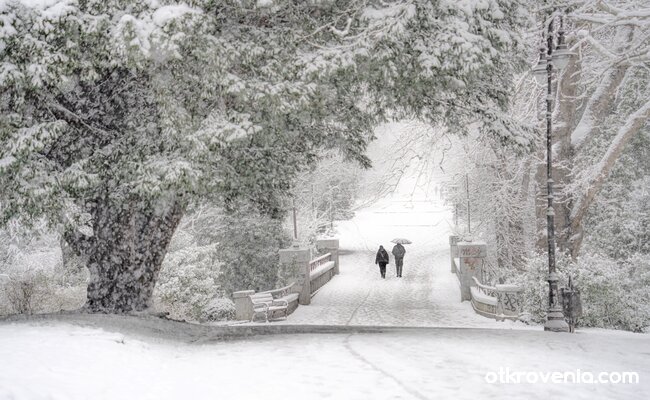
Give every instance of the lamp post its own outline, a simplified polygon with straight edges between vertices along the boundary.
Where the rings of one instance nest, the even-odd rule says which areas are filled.
[[[294,236],[293,238],[294,242],[298,242],[297,220],[297,212],[295,202],[295,198],[293,198],[292,201],[292,208],[293,230]]]
[[[467,222],[468,234],[471,235],[471,208],[470,201],[469,186],[469,182],[468,175],[466,172],[465,176],[466,180],[466,188],[467,208]]]
[[[544,331],[563,332],[569,332],[569,327],[565,320],[559,297],[558,282],[559,278],[556,271],[555,256],[554,210],[553,205],[554,196],[553,192],[552,165],[552,109],[553,101],[552,80],[554,66],[559,72],[567,65],[570,56],[565,42],[562,17],[560,17],[560,27],[557,33],[557,46],[554,51],[553,46],[555,33],[553,27],[555,17],[551,17],[546,34],[546,53],[544,47],[540,48],[540,59],[538,63],[533,69],[533,73],[540,84],[547,83],[546,109],[547,179],[547,230],[548,252],[548,265],[549,273],[548,278],[549,288],[547,321],[544,326]]]

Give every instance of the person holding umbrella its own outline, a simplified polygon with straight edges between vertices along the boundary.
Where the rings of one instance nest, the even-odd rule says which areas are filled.
[[[385,279],[386,270],[386,266],[389,262],[389,256],[386,250],[380,245],[376,256],[376,260],[375,263],[379,265],[381,277]]]
[[[405,253],[405,247],[401,244],[410,244],[411,242],[407,239],[397,238],[399,239],[393,239],[392,242],[397,244],[392,248],[392,253],[394,256],[395,260],[397,277],[402,277],[403,260]]]

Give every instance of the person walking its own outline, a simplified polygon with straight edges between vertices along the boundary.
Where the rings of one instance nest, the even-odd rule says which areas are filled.
[[[386,250],[380,245],[378,251],[376,255],[376,259],[375,263],[379,265],[381,277],[385,279],[386,270],[386,266],[389,262],[389,256]]]
[[[394,255],[395,260],[397,277],[402,277],[403,258],[404,258],[405,253],[405,249],[403,245],[399,243],[394,246],[392,250],[392,254]]]

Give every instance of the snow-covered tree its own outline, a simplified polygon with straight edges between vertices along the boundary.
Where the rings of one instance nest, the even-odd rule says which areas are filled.
[[[454,154],[455,159],[447,163],[447,170],[451,178],[447,183],[447,202],[452,206],[460,220],[456,230],[459,235],[483,239],[490,245],[489,260],[493,264],[510,272],[525,269],[525,259],[529,255],[535,235],[535,224],[534,201],[530,200],[529,184],[530,180],[530,155],[514,153],[494,142],[481,140],[474,135],[460,141]]]
[[[568,39],[573,56],[559,78],[555,104],[554,121],[555,164],[557,168],[554,177],[559,189],[556,216],[559,247],[570,251],[574,257],[578,256],[585,236],[584,223],[605,183],[626,148],[633,139],[647,130],[650,116],[650,76],[648,69],[650,46],[650,9],[645,1],[590,1],[568,1],[558,3],[558,10],[566,9],[570,34]],[[540,195],[539,221],[545,223],[544,198]]]
[[[385,116],[412,115],[462,131],[465,123],[476,123],[484,134],[525,147],[531,142],[504,113],[510,91],[509,73],[518,65],[519,27],[527,21],[521,1],[489,0],[476,3],[414,0],[386,2],[313,0],[307,1],[202,0],[133,2],[121,0],[13,1],[1,2],[0,55],[0,110],[0,184],[4,189],[0,199],[1,218],[48,216],[51,225],[62,231],[68,244],[86,260],[90,273],[86,307],[92,311],[119,312],[147,309],[170,240],[187,207],[200,199],[216,201],[233,211],[244,197],[272,217],[283,216],[282,197],[290,191],[295,174],[317,161],[322,148],[335,148],[350,159],[369,165],[363,153],[376,122]]]
[[[292,210],[295,206],[298,236],[298,240],[306,245],[313,244],[318,235],[332,233],[333,222],[337,220],[347,220],[353,216],[359,188],[359,180],[362,169],[357,165],[343,159],[340,155],[333,152],[326,152],[315,167],[298,175],[293,188],[291,198],[286,199],[286,208]],[[285,224],[287,231],[293,232],[293,216],[290,214]]]

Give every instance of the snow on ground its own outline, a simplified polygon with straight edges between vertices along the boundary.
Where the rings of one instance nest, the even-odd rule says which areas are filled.
[[[0,323],[0,399],[24,400],[129,399],[147,400],[186,399],[365,399],[473,399],[512,398],[540,399],[569,397],[573,399],[650,399],[650,335],[590,330],[573,334],[555,334],[536,331],[428,328],[411,330],[393,330],[382,333],[303,334],[258,336],[244,339],[197,344],[173,338],[182,337],[183,324],[157,325],[155,329],[137,334],[132,329],[116,332],[115,326],[104,329],[84,324],[53,320]],[[517,384],[487,383],[485,379],[487,373],[499,373],[500,368],[523,372],[574,372],[578,369],[592,373],[622,371],[639,372],[639,384],[541,384],[525,383]],[[124,324],[139,325],[126,318]]]
[[[340,244],[340,273],[316,293],[309,306],[301,306],[283,323],[292,324],[320,324],[353,325],[474,327],[515,328],[528,328],[521,323],[499,322],[477,315],[469,302],[460,303],[460,290],[456,276],[450,272],[449,234],[453,220],[450,208],[445,206],[434,185],[418,187],[416,174],[408,173],[393,195],[357,212],[353,220],[337,222]],[[374,264],[377,247],[382,244],[390,253],[393,246],[390,240],[397,237],[405,237],[414,243],[407,246],[402,278],[397,278],[392,254],[390,263],[387,267],[387,280],[381,279],[378,266]]]

